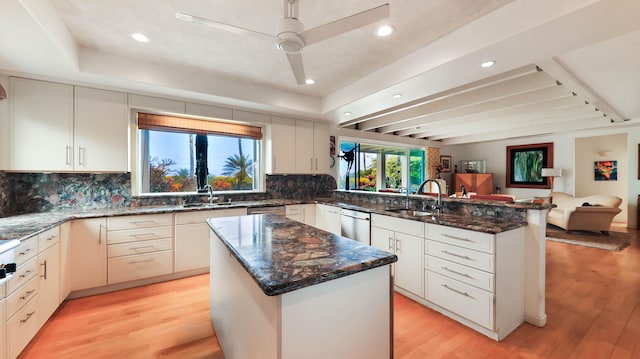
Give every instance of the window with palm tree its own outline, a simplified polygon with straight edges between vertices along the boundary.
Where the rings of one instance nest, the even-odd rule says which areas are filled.
[[[216,192],[247,191],[259,190],[260,169],[259,164],[260,155],[261,141],[249,138],[216,134],[205,135],[180,131],[140,130],[141,175],[141,193],[190,192],[202,192],[204,185],[198,181],[198,173],[203,174],[205,180]],[[207,163],[199,163],[203,158]]]

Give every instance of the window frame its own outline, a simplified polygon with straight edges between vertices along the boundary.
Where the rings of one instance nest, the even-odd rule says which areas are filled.
[[[393,147],[404,150],[404,153],[401,159],[404,169],[401,174],[402,183],[408,183],[410,188],[410,163],[411,151],[416,150],[423,151],[424,155],[424,162],[422,178],[426,179],[428,175],[428,147],[424,146],[398,143],[361,138],[350,137],[346,136],[341,136],[338,138],[337,145],[338,153],[341,153],[340,148],[344,142],[386,147]],[[378,157],[376,174],[376,193],[385,188],[384,186],[385,178],[384,174],[385,168],[382,159],[383,153],[378,153]],[[337,167],[337,181],[338,189],[345,190],[345,188],[340,186],[343,174],[341,171],[341,165],[343,160],[340,157],[335,160],[340,161]]]
[[[132,122],[130,135],[131,171],[131,184],[133,196],[153,197],[170,196],[185,196],[203,194],[196,191],[184,192],[142,192],[143,184],[143,175],[144,171],[142,167],[144,163],[142,159],[143,151],[142,146],[143,142],[142,138],[142,131],[138,127],[138,113],[144,113],[162,115],[177,116],[181,117],[232,123],[261,127],[264,135],[266,128],[264,123],[244,121],[233,121],[217,118],[213,118],[187,115],[183,114],[171,114],[147,110],[149,109],[131,109],[131,116]],[[254,180],[255,186],[254,190],[212,191],[217,195],[251,193],[260,193],[265,191],[265,146],[266,136],[263,136],[261,140],[256,140],[259,153],[259,158],[254,157],[254,162],[259,160],[258,167]]]

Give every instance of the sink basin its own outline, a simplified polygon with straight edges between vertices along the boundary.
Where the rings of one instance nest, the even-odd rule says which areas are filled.
[[[434,215],[437,213],[431,212],[402,208],[388,208],[384,210],[387,211],[405,215],[416,216],[425,216]]]

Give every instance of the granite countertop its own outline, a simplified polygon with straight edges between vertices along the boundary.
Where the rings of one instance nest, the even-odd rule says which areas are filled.
[[[65,210],[18,215],[4,218],[0,218],[0,243],[9,240],[24,240],[50,228],[70,220],[77,219],[131,215],[166,213],[234,208],[250,208],[311,203],[321,203],[338,207],[414,220],[494,234],[528,225],[526,223],[497,218],[478,217],[469,215],[445,213],[437,216],[414,216],[385,211],[386,207],[381,204],[359,203],[348,203],[335,201],[330,198],[318,198],[313,200],[276,200],[242,201],[234,202],[230,205],[225,203],[221,204],[194,206],[155,206]],[[544,205],[522,204],[516,206],[525,209],[538,209],[549,208]],[[482,203],[477,201],[473,203]]]
[[[208,224],[230,250],[233,255],[254,279],[266,295],[274,296],[374,268],[390,264],[397,261],[397,256],[370,246],[354,241],[278,215],[259,214],[255,215],[214,218],[207,219]]]

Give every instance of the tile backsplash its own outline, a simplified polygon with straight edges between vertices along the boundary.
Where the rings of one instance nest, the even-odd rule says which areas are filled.
[[[90,209],[116,207],[156,205],[176,205],[184,202],[205,201],[208,195],[201,194],[150,196],[131,196],[131,173],[101,174],[71,173],[12,173],[0,171],[0,217],[29,213],[57,210],[84,208]],[[336,188],[335,178],[328,175],[266,175],[266,191],[258,193],[241,193],[220,195],[225,199],[240,200],[289,199],[306,199],[318,197],[330,197]]]

